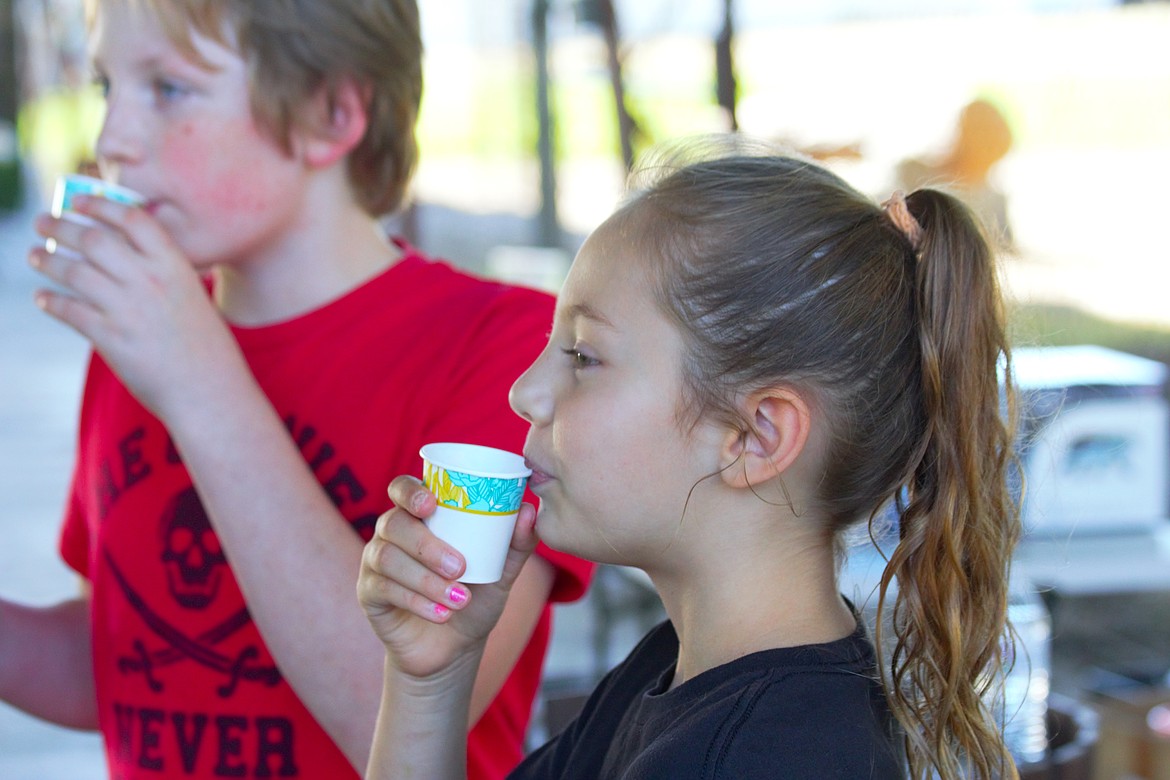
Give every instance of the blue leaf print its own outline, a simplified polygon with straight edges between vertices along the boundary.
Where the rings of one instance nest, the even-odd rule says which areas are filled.
[[[507,479],[480,477],[452,471],[447,473],[452,483],[466,490],[470,502],[466,508],[474,511],[498,513],[507,513],[514,511],[513,507],[517,507],[523,494],[525,479]]]

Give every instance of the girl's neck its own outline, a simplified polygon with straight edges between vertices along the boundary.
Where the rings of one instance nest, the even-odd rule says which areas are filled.
[[[826,542],[822,544],[757,546],[740,552],[737,560],[720,560],[720,555],[704,556],[679,577],[650,573],[680,640],[674,686],[706,671],[761,650],[824,643],[844,638],[856,630],[856,619],[838,591],[832,545]]]

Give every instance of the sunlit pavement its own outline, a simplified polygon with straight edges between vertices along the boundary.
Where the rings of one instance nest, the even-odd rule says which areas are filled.
[[[76,593],[77,580],[56,555],[56,538],[68,476],[79,392],[86,351],[83,339],[39,313],[31,299],[38,282],[25,263],[25,252],[33,241],[31,208],[21,213],[0,214],[0,595],[33,604],[49,604]],[[104,760],[97,735],[57,728],[0,704],[0,778],[7,780],[90,780],[105,777]]]

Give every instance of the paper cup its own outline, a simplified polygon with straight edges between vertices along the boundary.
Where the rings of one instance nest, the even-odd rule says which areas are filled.
[[[470,584],[496,582],[501,576],[530,470],[520,455],[485,446],[457,443],[431,443],[420,449],[424,467],[423,482],[437,498],[437,510],[425,522],[434,534],[460,552],[466,560],[466,571],[459,581]]]
[[[140,194],[130,189],[92,177],[80,174],[67,174],[60,176],[57,180],[51,205],[51,212],[53,216],[87,226],[97,224],[95,220],[77,213],[72,207],[73,199],[79,195],[89,195],[106,198],[130,206],[140,206],[146,201]],[[49,252],[74,259],[79,259],[81,255],[60,245],[52,238],[46,240],[46,247]]]
[[[79,195],[87,195],[101,197],[130,206],[141,206],[144,201],[143,196],[130,189],[92,177],[80,174],[69,174],[58,177],[50,212],[56,217],[68,219],[85,224],[93,224],[93,220],[76,213],[72,207],[73,199]]]

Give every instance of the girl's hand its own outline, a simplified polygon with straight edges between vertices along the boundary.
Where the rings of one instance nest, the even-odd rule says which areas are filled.
[[[177,396],[201,388],[222,369],[224,350],[239,352],[232,337],[193,266],[172,242],[169,235],[150,213],[102,198],[78,197],[73,203],[77,211],[97,221],[97,225],[88,226],[42,214],[34,223],[39,234],[56,242],[68,254],[48,252],[44,247],[34,247],[29,254],[30,265],[59,286],[58,290],[39,290],[36,299],[39,307],[85,336],[144,405],[160,416],[167,405],[180,408],[184,401]]]
[[[511,586],[536,544],[534,508],[528,504],[522,505],[501,581],[469,587],[455,580],[464,571],[464,561],[458,552],[435,537],[420,519],[434,513],[435,497],[415,478],[401,475],[391,483],[388,492],[397,507],[379,518],[374,535],[364,550],[357,590],[359,599],[376,634],[386,647],[389,661],[403,674],[421,678],[441,673],[466,656],[480,652],[488,635],[499,619]]]

